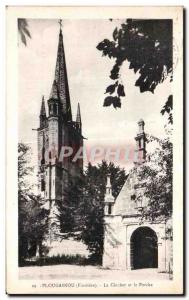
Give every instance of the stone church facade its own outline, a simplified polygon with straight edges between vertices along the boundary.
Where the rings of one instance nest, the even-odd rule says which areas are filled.
[[[129,174],[124,185],[116,199],[112,195],[110,177],[108,177],[106,189],[104,215],[105,228],[103,262],[103,267],[114,269],[128,269],[128,270],[144,268],[156,268],[160,272],[169,272],[172,267],[172,242],[166,238],[166,231],[168,226],[170,226],[170,222],[152,222],[142,221],[141,216],[141,210],[147,203],[148,199],[144,199],[144,182],[138,182],[137,177],[137,171],[146,159],[146,138],[144,130],[144,121],[140,120],[138,123],[139,129],[136,138],[136,151],[140,159],[135,163],[136,167]],[[140,201],[135,200],[140,193]]]
[[[63,36],[61,27],[60,27],[58,47],[55,71],[54,80],[52,84],[51,92],[48,100],[47,101],[48,113],[46,113],[46,106],[44,97],[42,97],[41,110],[40,110],[38,134],[38,185],[39,193],[45,201],[45,206],[49,211],[49,225],[50,233],[60,233],[58,201],[63,201],[66,196],[67,198],[67,189],[69,181],[77,177],[82,175],[83,169],[83,159],[79,158],[75,163],[72,159],[79,148],[83,146],[82,126],[80,110],[80,106],[78,105],[76,119],[72,120],[72,114],[69,90],[65,56],[63,42]],[[62,150],[66,152],[66,147],[70,147],[73,151],[72,156],[64,157]]]

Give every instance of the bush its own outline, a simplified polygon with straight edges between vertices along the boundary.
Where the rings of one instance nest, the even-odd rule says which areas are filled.
[[[56,255],[58,256],[47,257],[43,257],[31,259],[24,260],[20,263],[20,267],[31,266],[42,266],[57,265],[61,264],[80,265],[96,265],[96,263],[93,258],[92,260],[89,256],[89,258],[84,257],[86,256],[76,255]]]

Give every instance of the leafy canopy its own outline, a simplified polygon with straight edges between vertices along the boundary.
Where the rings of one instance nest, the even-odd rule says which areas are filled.
[[[28,28],[28,23],[27,19],[19,18],[18,21],[18,32],[22,42],[25,46],[27,46],[27,42],[28,36],[31,40],[31,35]]]
[[[62,226],[62,232],[68,233],[68,236],[73,236],[74,238],[82,240],[86,245],[91,254],[92,262],[101,263],[103,249],[104,227],[104,197],[106,189],[106,179],[108,174],[111,174],[111,179],[113,196],[116,197],[124,184],[126,178],[125,171],[116,166],[112,163],[108,163],[104,161],[100,164],[94,166],[89,163],[83,176],[74,180],[75,181],[69,183],[66,196],[61,204],[61,210],[60,219]]]
[[[37,244],[42,251],[42,240],[44,239],[45,233],[47,229],[47,211],[43,207],[43,202],[40,197],[35,195],[32,191],[32,187],[26,177],[31,174],[33,168],[29,166],[30,156],[30,147],[27,145],[19,142],[18,147],[18,217],[19,245],[19,262],[22,263],[23,259],[32,256],[36,256],[36,250]]]
[[[152,221],[165,221],[169,220],[172,215],[172,200],[173,178],[173,146],[169,136],[165,139],[160,139],[150,136],[147,141],[155,141],[158,143],[158,147],[155,150],[150,156],[150,160],[145,163],[137,170],[139,182],[144,182],[144,194],[141,196],[145,196],[148,200],[147,205],[143,207],[142,214],[142,218]],[[141,195],[138,195],[136,200],[140,201]]]
[[[172,20],[145,20],[127,19],[121,26],[120,28],[116,27],[112,35],[113,39],[111,40],[105,39],[97,45],[97,49],[102,52],[102,56],[107,56],[114,59],[114,64],[110,74],[110,78],[113,82],[108,86],[105,93],[109,94],[104,101],[104,106],[108,106],[113,105],[114,108],[121,107],[121,98],[125,96],[124,86],[122,85],[120,75],[120,69],[124,61],[129,61],[129,68],[133,70],[136,74],[138,72],[139,76],[134,85],[139,87],[141,93],[148,91],[153,93],[158,84],[164,81],[169,76],[172,81]]]

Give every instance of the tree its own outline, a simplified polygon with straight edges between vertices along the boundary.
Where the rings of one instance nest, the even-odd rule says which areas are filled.
[[[102,56],[108,56],[110,59],[113,58],[115,62],[111,71],[110,78],[114,81],[107,88],[105,93],[109,94],[104,101],[104,106],[109,106],[113,104],[114,108],[121,107],[121,98],[126,96],[125,95],[124,87],[120,80],[120,69],[124,61],[130,62],[129,66],[135,73],[139,72],[139,76],[134,85],[139,87],[141,93],[148,91],[153,93],[158,84],[164,81],[168,76],[172,82],[172,74],[173,70],[172,61],[172,20],[144,20],[128,19],[118,28],[116,27],[113,33],[113,40],[105,39],[97,45],[97,49],[102,52]]]
[[[147,205],[143,208],[142,213],[142,218],[152,221],[166,221],[170,219],[172,215],[172,199],[173,177],[173,146],[169,136],[163,140],[152,137],[148,137],[148,141],[154,141],[158,142],[158,146],[154,152],[150,156],[150,160],[143,164],[137,171],[138,177],[139,182],[144,182],[144,191],[142,197],[146,197],[148,200]],[[136,201],[141,200],[141,195],[138,195]]]
[[[83,197],[83,191],[85,179],[84,175],[80,176],[78,176],[73,178],[69,177],[67,187],[65,191],[64,197],[62,201],[58,202],[60,214],[59,216],[60,226],[61,232],[66,233],[65,238],[69,238],[71,236],[75,236],[77,232],[81,230],[80,225],[79,207]]]
[[[29,146],[23,143],[19,143],[18,146],[18,189],[19,195],[22,199],[23,198],[28,195],[29,192],[31,187],[26,179],[29,174],[33,171],[33,168],[28,164],[29,160],[29,151],[31,150]]]
[[[29,166],[30,154],[30,147],[27,145],[19,142],[18,147],[18,215],[18,222],[19,244],[19,264],[26,258],[31,256],[35,256],[37,247],[37,245],[40,249],[40,255],[42,250],[42,241],[44,237],[47,227],[47,211],[43,207],[43,202],[41,198],[35,195],[32,191],[32,186],[27,178],[32,172],[33,168]]]
[[[28,29],[28,23],[26,19],[20,18],[18,20],[18,32],[22,42],[26,47],[27,45],[27,39],[28,37],[31,38],[31,35]]]
[[[104,197],[106,189],[106,179],[108,174],[111,174],[111,179],[113,192],[113,196],[116,197],[121,189],[126,179],[125,170],[115,166],[112,162],[108,164],[104,161],[96,166],[92,166],[90,162],[85,173],[85,181],[83,191],[83,195],[82,202],[80,202],[78,209],[78,213],[80,217],[81,238],[87,246],[91,254],[91,259],[97,263],[101,263],[103,250],[104,228]]]
[[[91,254],[91,262],[101,263],[103,247],[104,229],[104,197],[106,189],[106,179],[108,174],[111,173],[111,179],[113,192],[113,196],[116,197],[124,184],[126,177],[124,169],[117,167],[112,163],[108,164],[104,161],[96,166],[93,166],[89,163],[83,175],[74,178],[69,178],[67,187],[65,191],[64,199],[59,204],[59,209],[60,213],[59,218],[62,232],[65,239],[72,237],[78,240],[82,240],[87,246]]]
[[[172,113],[173,105],[173,97],[174,96],[170,95],[167,100],[161,111],[161,113],[163,116],[166,112],[168,115],[168,122],[169,124],[173,124],[173,117]]]

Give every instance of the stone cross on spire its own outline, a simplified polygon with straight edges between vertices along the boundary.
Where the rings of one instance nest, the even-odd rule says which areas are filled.
[[[60,24],[60,31],[62,28],[62,19],[59,19],[58,23]]]

